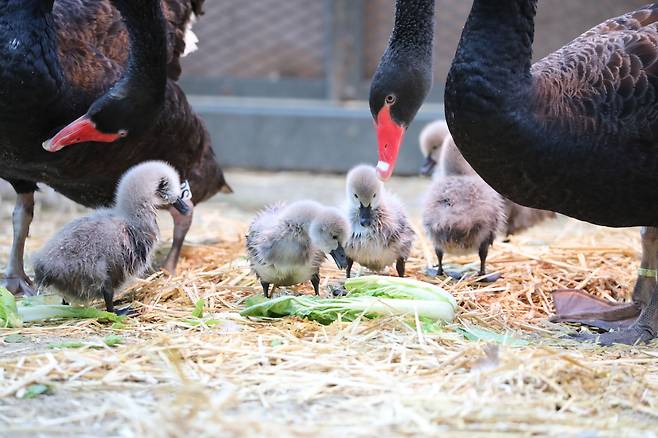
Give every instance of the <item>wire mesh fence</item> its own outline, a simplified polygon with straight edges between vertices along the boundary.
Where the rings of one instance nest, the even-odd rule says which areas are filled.
[[[280,80],[288,80],[287,89],[293,97],[310,97],[323,98],[329,96],[331,76],[335,70],[329,65],[336,60],[335,53],[342,33],[350,32],[359,40],[348,48],[359,51],[353,56],[359,73],[351,79],[360,82],[349,86],[351,91],[343,96],[349,98],[364,98],[367,91],[367,84],[386,45],[393,22],[395,0],[210,0],[205,3],[205,15],[200,18],[194,29],[200,40],[200,51],[185,59],[185,75],[188,84],[198,81],[208,84],[231,80],[232,87],[208,87],[209,93],[267,96],[271,94],[281,95]],[[538,9],[534,49],[536,59],[544,56],[605,19],[644,5],[647,0],[540,0]],[[435,88],[440,88],[444,82],[471,4],[465,0],[436,0],[437,22],[435,37]],[[336,3],[343,3],[353,28],[337,28],[333,24],[337,17]],[[247,80],[250,86],[236,86],[236,81]],[[302,84],[315,83],[314,87],[300,86]]]
[[[186,66],[186,74],[205,76],[225,76],[250,78],[265,77],[286,77],[319,78],[324,76],[326,8],[324,0],[212,0],[205,2],[205,13],[194,27],[194,31],[199,38],[202,50],[197,56],[191,56]]]

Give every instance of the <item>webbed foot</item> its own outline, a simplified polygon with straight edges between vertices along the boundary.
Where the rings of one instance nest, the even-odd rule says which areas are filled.
[[[479,273],[478,275],[479,277],[477,281],[480,282],[487,283],[491,283],[497,281],[503,276],[499,273],[488,273],[490,274],[484,273]]]
[[[444,275],[444,271],[440,268],[437,266],[433,266],[435,267],[427,267],[425,270],[425,274],[431,277],[435,277],[442,276]]]
[[[23,274],[24,275],[20,275],[5,277],[1,282],[0,280],[0,285],[4,287],[11,292],[14,296],[32,296],[36,295],[33,283],[27,275]]]
[[[631,345],[649,342],[651,340],[655,338],[656,334],[654,329],[647,327],[642,327],[638,324],[626,329],[610,332],[600,334],[586,333],[581,332],[568,334],[568,338],[582,342],[592,342],[597,343],[603,346],[609,346],[615,344],[622,344]]]
[[[115,308],[114,313],[119,316],[134,316],[138,313],[137,312],[131,305],[127,305],[126,307],[120,308]]]

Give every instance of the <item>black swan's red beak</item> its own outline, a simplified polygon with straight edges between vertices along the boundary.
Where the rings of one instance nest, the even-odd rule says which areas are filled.
[[[53,152],[58,151],[67,146],[78,143],[87,142],[113,142],[126,135],[125,130],[118,133],[104,133],[99,131],[94,123],[86,114],[71,123],[62,129],[53,137],[43,143],[43,147],[46,151]]]
[[[377,166],[377,171],[379,178],[383,181],[388,180],[392,175],[398,156],[400,146],[402,142],[405,131],[405,127],[393,120],[390,113],[390,105],[384,105],[379,112],[375,121],[378,143],[378,150],[379,160]]]

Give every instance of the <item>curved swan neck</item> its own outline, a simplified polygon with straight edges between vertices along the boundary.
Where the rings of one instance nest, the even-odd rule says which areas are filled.
[[[393,30],[390,37],[388,46],[390,50],[413,51],[414,55],[418,56],[431,58],[432,52],[434,25],[434,0],[396,0],[395,21]]]
[[[167,62],[166,43],[166,24],[159,0],[145,0],[141,1],[127,0],[113,0],[114,4],[120,12],[127,27],[130,45],[127,75],[123,78],[132,81],[138,81],[142,87],[146,84],[152,84],[155,90],[164,90],[166,83],[166,66]]]
[[[509,95],[506,91],[512,91],[512,96],[531,84],[530,70],[532,63],[532,47],[534,36],[534,18],[536,14],[537,0],[474,0],[471,11],[463,31],[451,71],[451,79],[461,81],[469,80],[465,76],[482,78],[484,88],[490,87],[492,92]]]

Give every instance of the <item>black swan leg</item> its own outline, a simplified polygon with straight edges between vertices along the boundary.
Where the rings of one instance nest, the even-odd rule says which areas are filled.
[[[177,265],[185,238],[191,226],[193,218],[193,210],[194,206],[190,200],[184,200],[190,208],[190,212],[188,214],[184,215],[174,208],[172,206],[169,210],[174,222],[174,232],[172,246],[166,258],[162,268],[172,274],[175,274]]]
[[[583,333],[576,333],[569,336],[579,341],[594,341],[604,345],[609,345],[617,343],[624,344],[634,344],[640,342],[646,342],[656,337],[658,330],[658,285],[656,280],[658,265],[658,228],[644,226],[641,230],[642,256],[641,262],[632,297],[633,302],[642,309],[637,319],[627,328],[598,335]],[[608,313],[612,316],[616,309],[612,308]],[[604,317],[603,313],[598,317]],[[615,320],[611,317],[607,319]]]
[[[569,336],[572,338],[579,341],[591,341],[606,346],[614,344],[624,344],[631,345],[641,343],[645,343],[655,338],[658,333],[658,289],[655,289],[653,294],[649,303],[644,307],[637,320],[628,328],[602,334],[576,333]]]
[[[559,322],[567,322],[578,323],[606,330],[611,328],[624,329],[632,327],[637,321],[642,311],[650,302],[657,287],[658,251],[658,229],[653,227],[643,227],[641,231],[642,253],[641,262],[634,288],[632,298],[632,303],[618,303],[614,305],[607,303],[599,305],[596,298],[587,296],[580,291],[574,291],[573,298],[569,298],[569,292],[563,295],[567,298],[562,299],[560,295],[555,295],[560,291],[553,293],[556,307],[556,315],[553,320]]]
[[[38,188],[32,183],[26,183],[22,184],[11,182],[17,192],[17,197],[12,216],[13,234],[13,240],[8,263],[4,278],[1,284],[14,295],[35,295],[35,291],[32,282],[25,273],[24,268],[24,253],[25,243],[29,233],[29,229],[34,213],[34,191]]]
[[[642,227],[641,232],[642,254],[640,267],[634,288],[632,298],[633,302],[643,307],[649,303],[656,288],[657,284],[656,280],[658,267],[658,228],[650,227]]]

